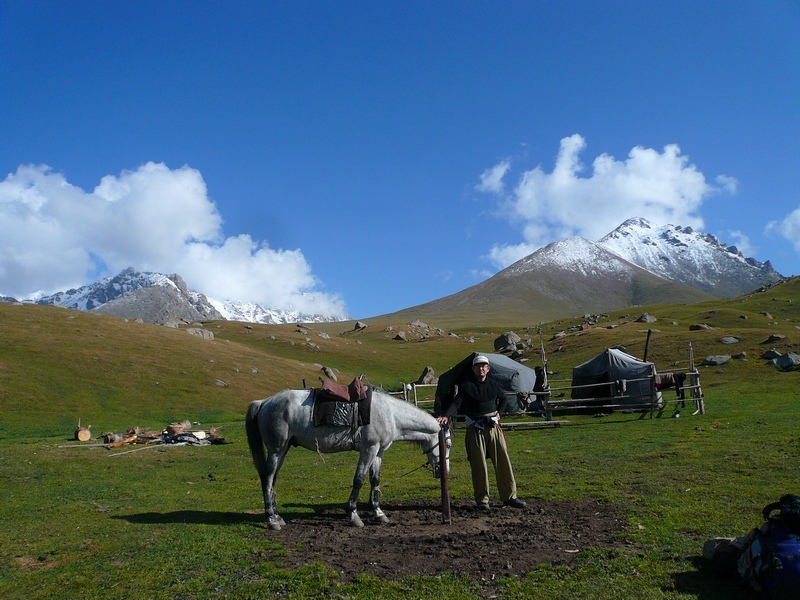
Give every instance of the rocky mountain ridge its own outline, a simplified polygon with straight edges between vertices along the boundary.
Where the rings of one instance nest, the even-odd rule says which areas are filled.
[[[257,304],[249,302],[220,301],[209,298],[201,293],[189,290],[181,276],[177,274],[167,275],[151,272],[140,272],[130,267],[115,276],[103,278],[92,284],[34,299],[34,303],[54,305],[72,309],[165,325],[215,320],[230,320],[269,324],[337,321],[337,318],[325,315],[309,315],[291,310],[264,309]],[[5,301],[16,301],[12,297]]]
[[[656,227],[644,218],[629,219],[596,243],[576,236],[555,242],[525,257],[485,281],[450,296],[394,313],[399,318],[439,319],[439,323],[504,319],[547,320],[570,315],[591,313],[644,304],[697,302],[713,297],[730,298],[782,279],[769,263],[745,257],[736,247],[724,245],[713,236],[685,227],[670,225]],[[35,299],[35,303],[46,304],[162,324],[215,320],[221,319],[265,324],[330,322],[343,320],[335,316],[302,314],[292,309],[265,308],[253,302],[219,301],[189,290],[180,276],[136,271],[129,267],[116,276],[104,278],[90,285]]]
[[[782,279],[782,275],[776,272],[769,261],[762,262],[746,257],[735,246],[723,244],[713,235],[695,231],[690,227],[667,225],[658,227],[641,217],[627,220],[614,230],[599,240],[599,244],[635,264],[665,279],[684,284],[717,297],[729,298],[744,294],[761,286],[770,284]]]

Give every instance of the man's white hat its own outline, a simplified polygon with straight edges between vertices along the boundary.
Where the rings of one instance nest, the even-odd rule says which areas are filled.
[[[488,358],[486,356],[482,355],[478,355],[473,359],[472,364],[473,366],[479,364],[489,364],[490,362]]]

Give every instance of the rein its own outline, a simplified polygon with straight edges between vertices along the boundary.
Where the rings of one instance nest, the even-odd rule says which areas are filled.
[[[421,465],[404,474],[399,476],[392,480],[388,482],[381,484],[381,487],[384,487],[417,471],[424,468],[429,468],[429,464],[430,463],[426,462]]]

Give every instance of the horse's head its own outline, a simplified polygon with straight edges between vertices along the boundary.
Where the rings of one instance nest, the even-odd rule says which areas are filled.
[[[437,433],[434,437],[433,443],[431,447],[424,452],[427,456],[428,462],[432,469],[434,477],[438,479],[442,477],[442,463],[440,455],[440,451],[439,434]],[[444,463],[446,470],[445,472],[449,474],[449,452],[452,442],[452,436],[449,428],[444,428],[445,444],[445,452]]]

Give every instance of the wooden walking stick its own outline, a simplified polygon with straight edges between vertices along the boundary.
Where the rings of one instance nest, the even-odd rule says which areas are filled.
[[[446,429],[447,425],[440,426],[439,437],[439,449],[440,477],[442,504],[442,522],[445,524],[451,524],[451,511],[449,491],[449,478],[447,457],[448,455],[446,435]]]

